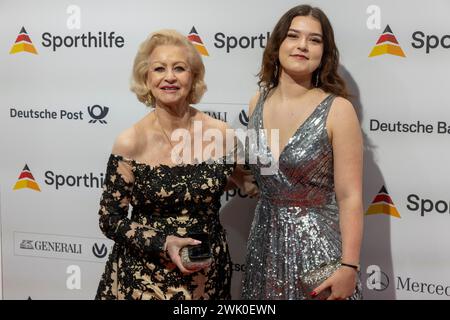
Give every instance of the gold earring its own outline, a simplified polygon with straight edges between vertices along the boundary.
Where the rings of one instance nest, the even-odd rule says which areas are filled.
[[[153,101],[150,91],[146,96],[145,99],[144,103],[148,106],[150,107],[151,105],[152,107]]]

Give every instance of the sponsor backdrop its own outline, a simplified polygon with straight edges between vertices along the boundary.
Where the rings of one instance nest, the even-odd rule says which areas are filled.
[[[245,128],[248,121],[247,103],[256,90],[256,75],[268,36],[281,14],[299,2],[291,0],[205,1],[71,1],[7,1],[0,4],[2,31],[0,38],[0,134],[2,153],[0,170],[1,250],[2,296],[7,299],[92,299],[112,243],[101,234],[98,225],[98,206],[106,164],[115,136],[149,112],[128,89],[132,64],[138,46],[152,31],[163,28],[173,28],[185,33],[204,57],[208,90],[198,108],[236,128]],[[332,22],[341,55],[341,73],[347,80],[354,96],[352,100],[359,113],[365,140],[365,173],[364,178],[365,234],[362,252],[361,272],[366,299],[450,299],[450,234],[450,196],[448,192],[450,125],[450,111],[447,107],[450,31],[447,15],[450,5],[446,0],[426,4],[422,1],[363,1],[349,0],[337,1],[309,1],[323,8]],[[233,298],[238,299],[244,266],[245,245],[256,202],[235,190],[224,194],[221,218],[228,232],[234,265]]]

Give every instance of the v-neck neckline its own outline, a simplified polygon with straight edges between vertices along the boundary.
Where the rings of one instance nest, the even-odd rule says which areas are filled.
[[[278,159],[274,162],[278,164],[284,152],[291,143],[292,141],[305,125],[313,116],[324,102],[330,97],[332,96],[332,94],[328,94],[325,98],[320,101],[320,102],[314,109],[310,114],[297,128],[294,132],[292,136],[289,138],[284,146],[280,151],[278,155]],[[264,106],[266,101],[267,95],[266,96],[262,102],[261,109],[261,122],[262,128],[264,133],[266,132],[266,130],[264,122]],[[266,146],[271,158],[275,161],[275,159],[269,144],[268,139],[268,137],[269,133],[267,129],[267,135],[265,134],[264,135],[265,137]]]

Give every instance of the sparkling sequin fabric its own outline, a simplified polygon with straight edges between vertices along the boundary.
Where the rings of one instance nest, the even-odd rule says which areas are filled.
[[[100,228],[107,237],[115,241],[98,288],[96,299],[172,299],[176,300],[193,299],[230,299],[231,263],[225,232],[219,220],[220,199],[228,179],[236,165],[224,159],[214,161],[174,166],[160,165],[152,166],[112,154],[109,159],[99,215]],[[167,235],[185,236],[192,232],[204,232],[210,235],[213,257],[211,266],[189,275],[183,275],[162,250]],[[133,209],[130,217],[127,216],[130,203]]]
[[[341,237],[339,227],[338,207],[335,199],[333,169],[333,155],[325,124],[334,96],[330,95],[323,100],[290,139],[280,154],[278,165],[273,174],[263,175],[263,169],[268,167],[268,163],[274,164],[274,160],[267,143],[266,134],[263,130],[263,108],[266,95],[262,93],[249,122],[248,129],[256,130],[258,139],[249,143],[249,153],[256,155],[259,162],[249,165],[260,189],[260,198],[256,208],[247,246],[246,271],[243,281],[242,299],[305,299],[308,293],[303,291],[300,284],[302,275],[318,267],[324,263],[341,259]],[[361,299],[360,281],[351,299]]]

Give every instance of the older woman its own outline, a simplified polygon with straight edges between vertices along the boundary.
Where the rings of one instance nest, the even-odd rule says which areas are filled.
[[[231,177],[236,166],[233,162],[223,161],[228,151],[224,148],[226,139],[217,139],[215,151],[204,159],[205,141],[193,141],[205,131],[211,129],[225,137],[226,124],[212,118],[189,105],[198,102],[206,89],[204,81],[205,70],[200,55],[186,38],[174,30],[164,30],[154,33],[141,45],[134,62],[132,88],[139,100],[155,109],[119,136],[115,142],[107,167],[107,173],[100,209],[100,227],[104,234],[115,242],[98,288],[96,299],[230,299],[231,263],[225,233],[219,220],[220,199],[230,177],[238,186],[242,181],[242,175],[236,173]],[[188,267],[181,261],[180,250],[185,247],[199,245],[200,241],[209,242],[212,258],[208,263]],[[176,145],[171,136],[176,130],[181,131],[183,140]],[[197,239],[190,234],[201,234],[207,238]],[[133,209],[130,218],[127,217],[130,203]]]

